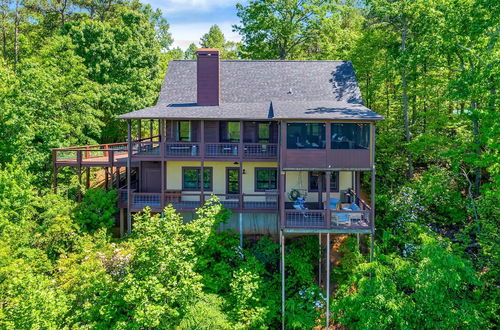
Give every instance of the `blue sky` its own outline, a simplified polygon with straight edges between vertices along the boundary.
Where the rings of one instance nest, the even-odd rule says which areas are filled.
[[[174,47],[177,46],[185,50],[191,42],[198,44],[200,37],[209,30],[211,25],[216,24],[220,27],[227,39],[233,41],[239,41],[240,37],[237,33],[233,32],[231,26],[239,22],[236,12],[235,4],[239,2],[242,3],[248,2],[243,0],[145,0],[141,2],[148,3],[154,8],[158,8],[162,10],[164,16],[170,24],[170,31],[174,39]]]

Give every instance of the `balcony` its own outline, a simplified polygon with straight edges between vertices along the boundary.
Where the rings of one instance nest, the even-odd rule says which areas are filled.
[[[373,228],[371,207],[353,191],[349,189],[349,195],[351,199],[352,203],[342,203],[340,209],[324,208],[320,206],[327,204],[323,202],[319,203],[306,203],[302,206],[290,203],[287,203],[282,222],[282,227],[290,231],[294,231],[301,232],[305,231],[330,230],[334,232],[344,232],[348,233],[352,232],[365,233],[372,232]],[[357,205],[354,211],[353,204]]]
[[[148,206],[155,212],[161,212],[162,208],[170,204],[177,210],[181,212],[192,212],[204,204],[209,199],[213,196],[217,196],[225,208],[229,209],[236,212],[261,213],[278,213],[278,198],[277,193],[255,194],[211,194],[207,193],[178,191],[176,192],[155,193],[137,192],[131,189],[131,210],[134,212],[140,211]],[[128,191],[125,189],[120,189],[119,194],[119,207],[126,207],[127,203]]]
[[[228,159],[237,159],[241,158],[249,160],[257,159],[260,160],[277,160],[278,152],[278,144],[264,143],[210,143],[188,142],[163,142],[139,141],[132,144],[132,158],[137,158],[145,160],[168,159],[202,159],[200,158],[221,160]]]

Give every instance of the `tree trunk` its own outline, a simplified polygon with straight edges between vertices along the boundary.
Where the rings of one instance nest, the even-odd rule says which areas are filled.
[[[471,106],[473,114],[473,134],[475,147],[475,151],[478,161],[481,156],[481,146],[479,136],[480,135],[479,130],[479,119],[477,113],[477,105],[475,101],[471,101]],[[481,181],[481,167],[476,165],[475,169],[474,190],[474,197],[479,196],[479,192]]]
[[[21,0],[16,0],[15,5],[15,12],[14,33],[14,71],[16,71],[17,67],[19,51],[18,33],[19,27],[19,1]]]
[[[407,90],[406,64],[406,63],[405,57],[401,72],[402,79],[403,95],[403,105],[405,128],[405,135],[407,144],[409,144],[411,140],[410,136],[409,121],[408,109]],[[403,18],[402,39],[401,48],[403,56],[404,57],[406,50],[406,43],[407,25],[406,18]],[[408,176],[410,179],[413,178],[413,167],[412,156],[411,152],[407,149],[408,165]]]

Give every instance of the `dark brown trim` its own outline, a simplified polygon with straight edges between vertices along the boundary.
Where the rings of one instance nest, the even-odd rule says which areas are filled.
[[[185,170],[190,169],[196,169],[200,171],[200,177],[201,175],[200,181],[200,185],[202,185],[203,185],[203,174],[205,173],[201,173],[201,167],[196,167],[190,166],[192,167],[187,166],[189,167],[182,167],[182,190],[185,191],[201,191],[201,186],[200,187],[200,189],[192,188],[186,188],[185,185],[185,179],[184,181],[185,174]],[[204,170],[209,170],[210,172],[210,186],[208,189],[204,189],[204,191],[213,191],[213,167],[204,167]]]
[[[335,180],[336,184],[336,185],[335,189],[331,189],[330,192],[340,192],[339,187],[340,181],[339,183],[340,176],[340,172],[338,171],[332,171],[331,174],[332,174],[331,177],[332,180]],[[317,192],[320,190],[318,189],[311,189],[311,182],[312,178],[311,176],[312,172],[319,172],[317,171],[308,171],[308,188],[307,186],[308,192]],[[324,186],[323,188],[323,192],[327,191],[326,190]],[[322,177],[321,174],[320,177]]]
[[[267,190],[269,190],[273,188],[265,189],[258,189],[257,186],[257,171],[260,170],[275,170],[276,172],[276,188],[272,189],[275,190],[277,190],[279,186],[278,181],[278,175],[279,169],[275,167],[255,167],[254,172],[254,191],[257,192],[264,192]]]

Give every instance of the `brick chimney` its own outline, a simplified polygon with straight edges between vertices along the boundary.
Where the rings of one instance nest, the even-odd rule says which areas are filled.
[[[197,49],[197,105],[212,106],[219,105],[220,101],[220,68],[219,49],[205,49]]]

